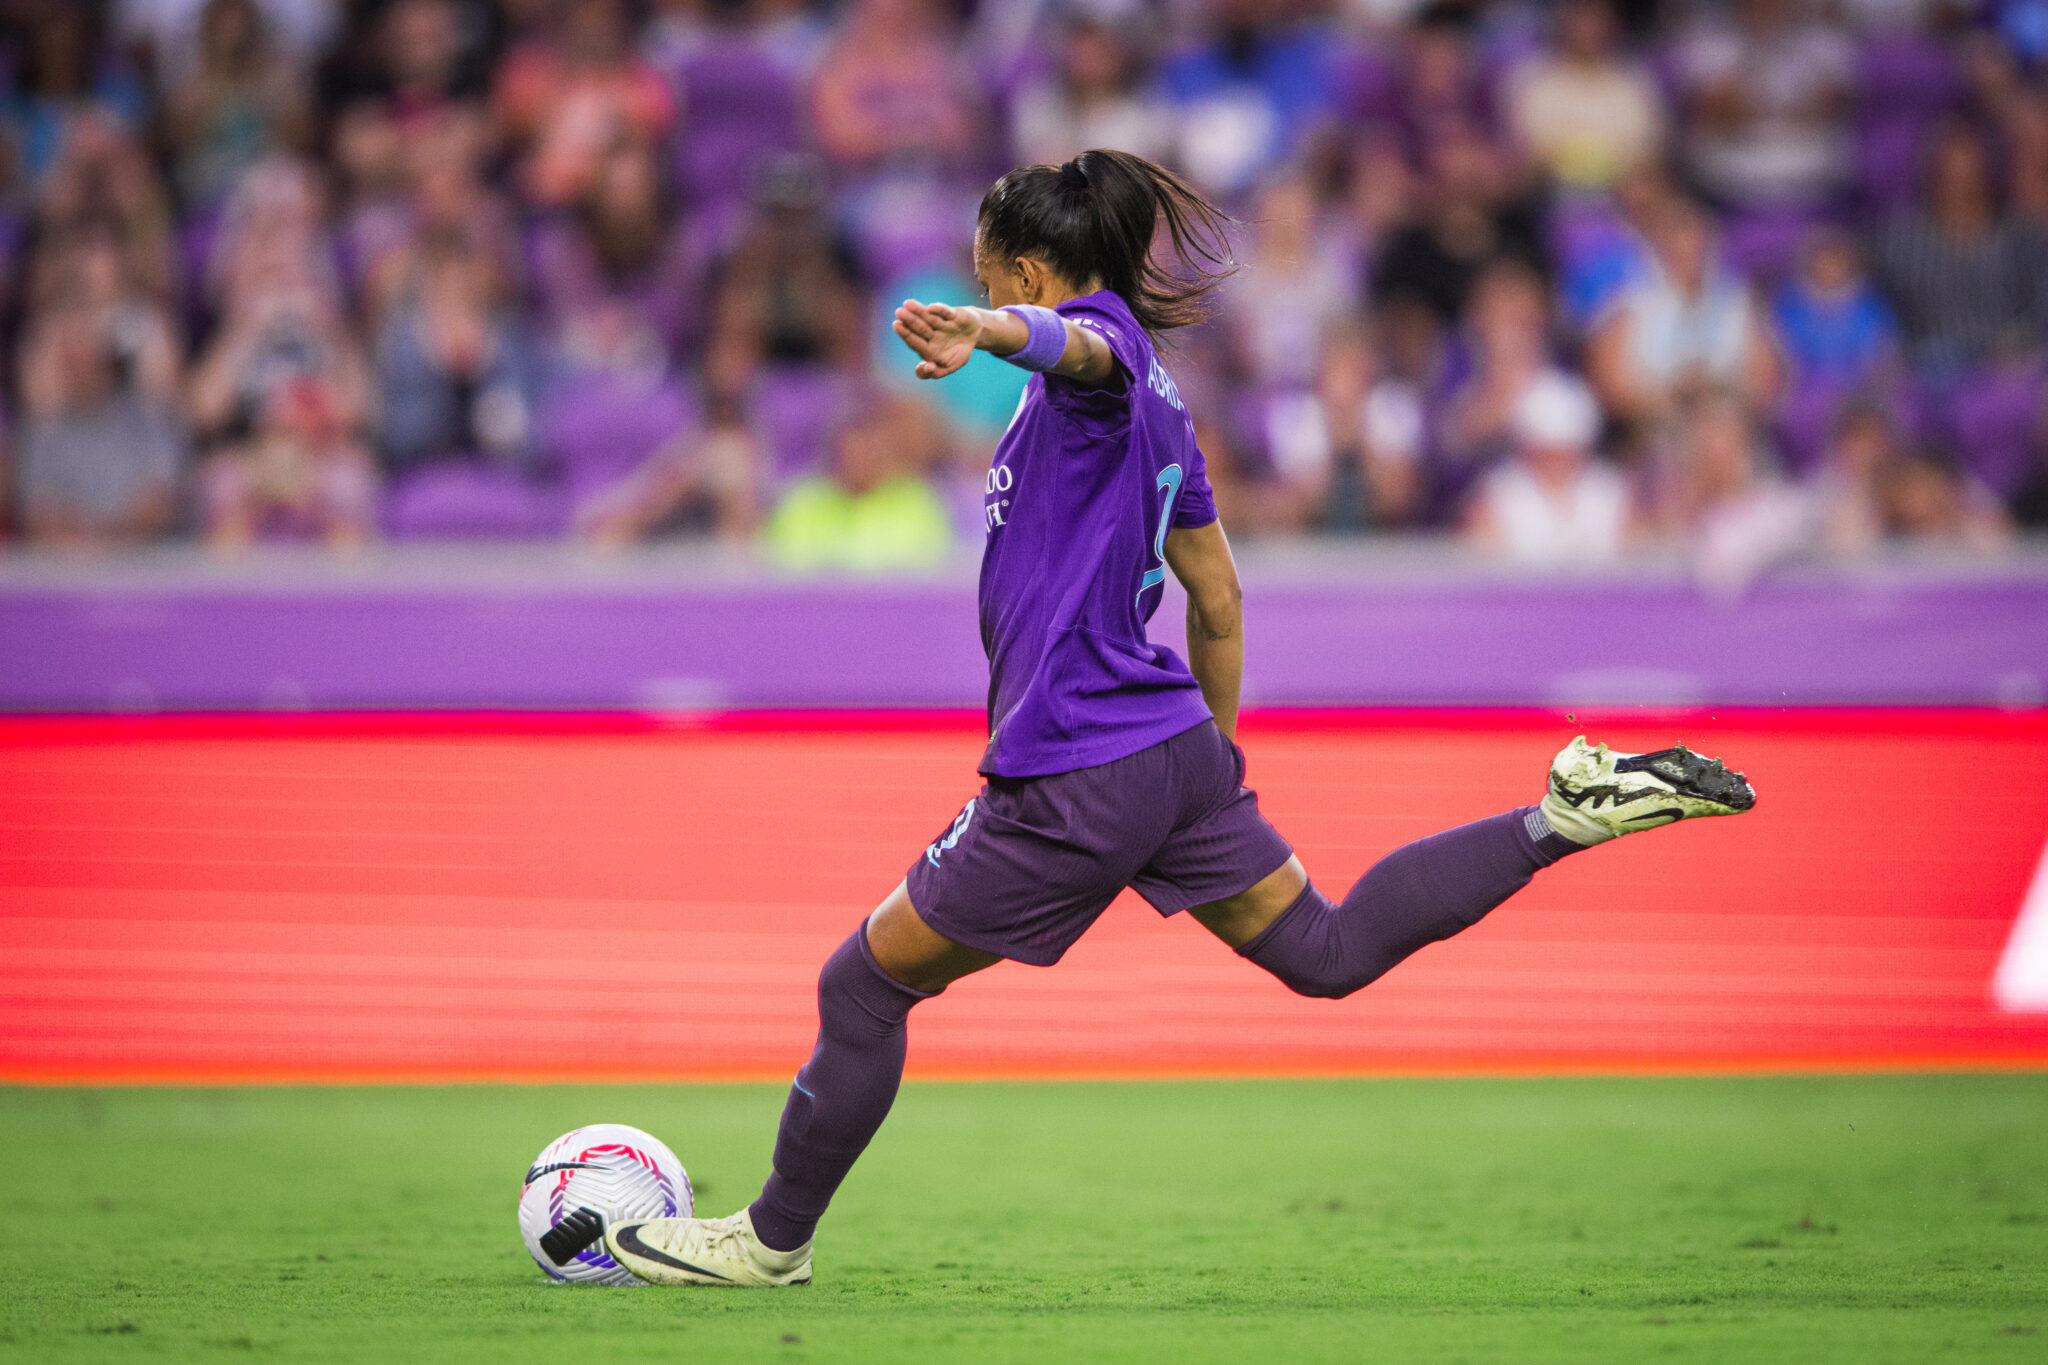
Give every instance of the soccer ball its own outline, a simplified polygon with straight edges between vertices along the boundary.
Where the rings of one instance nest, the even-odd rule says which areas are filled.
[[[542,1271],[558,1282],[630,1286],[640,1282],[608,1254],[599,1236],[603,1228],[591,1211],[608,1222],[693,1215],[694,1194],[682,1164],[666,1145],[640,1129],[618,1124],[595,1124],[573,1130],[545,1146],[527,1172],[519,1201],[519,1223],[525,1244]]]

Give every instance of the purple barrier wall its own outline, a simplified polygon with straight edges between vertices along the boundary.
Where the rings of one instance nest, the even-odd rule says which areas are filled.
[[[823,705],[980,705],[985,685],[969,576],[889,583],[795,582],[741,572],[517,575],[286,575],[240,572],[15,574],[0,581],[0,709],[481,708],[703,708]],[[1251,703],[1914,703],[2039,705],[2048,681],[2048,575],[2037,560],[1970,574],[1893,571],[1765,582],[1734,604],[1704,598],[1682,579],[1533,581],[1447,570],[1373,572],[1371,562],[1265,564],[1252,555],[1246,568],[1250,653],[1246,694]],[[1177,642],[1181,605],[1170,599],[1153,623],[1155,639]]]

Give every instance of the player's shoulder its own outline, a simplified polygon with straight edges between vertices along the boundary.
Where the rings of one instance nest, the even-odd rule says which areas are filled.
[[[1142,377],[1153,353],[1150,340],[1123,299],[1112,291],[1104,290],[1063,302],[1056,310],[1065,318],[1102,336],[1118,359]]]

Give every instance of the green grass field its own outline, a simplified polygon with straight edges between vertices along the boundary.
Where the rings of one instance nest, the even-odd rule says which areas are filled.
[[[553,1287],[533,1268],[513,1226],[518,1177],[543,1142],[581,1121],[630,1121],[666,1137],[693,1170],[706,1212],[725,1213],[750,1196],[764,1172],[781,1090],[767,1087],[1,1090],[0,1360],[294,1359],[299,1360],[1239,1361],[2040,1360],[2048,1357],[2048,1075],[912,1085],[823,1228],[814,1287],[765,1293]]]

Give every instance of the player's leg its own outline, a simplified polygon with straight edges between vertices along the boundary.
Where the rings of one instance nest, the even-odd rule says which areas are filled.
[[[1527,884],[1536,872],[1572,852],[1625,834],[1697,817],[1736,814],[1752,808],[1756,796],[1742,776],[1682,748],[1642,755],[1625,755],[1587,746],[1581,736],[1557,756],[1543,802],[1426,837],[1393,851],[1368,871],[1341,902],[1332,902],[1316,890],[1295,858],[1244,892],[1192,908],[1189,913],[1232,947],[1303,995],[1340,998],[1365,986],[1418,949],[1466,929]]]
[[[795,1077],[779,1126],[771,1175],[757,1201],[727,1218],[650,1220],[606,1229],[607,1248],[635,1275],[655,1283],[748,1286],[808,1283],[812,1233],[837,1189],[887,1116],[900,1085],[906,1050],[906,1019],[912,1007],[958,979],[1001,961],[997,955],[957,944],[924,924],[902,883],[872,916],[831,955],[821,972],[818,991],[820,1030],[813,1053]]]
[[[829,960],[819,980],[820,1034],[812,1056],[796,1076],[779,1127],[772,1172],[760,1196],[749,1209],[753,1227],[768,1248],[787,1251],[807,1245],[830,1200],[887,1115],[900,1085],[906,1051],[906,1020],[911,1008],[960,978],[995,964],[1001,957],[953,942],[928,926],[913,907],[905,884],[900,884],[873,916]]]

